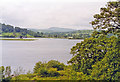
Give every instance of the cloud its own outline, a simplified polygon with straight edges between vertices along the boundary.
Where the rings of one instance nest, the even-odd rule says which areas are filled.
[[[4,0],[0,6],[0,11],[2,11],[2,19],[1,17],[2,22],[6,23],[7,24],[12,24],[12,25],[25,27],[32,28],[41,28],[58,27],[72,28],[79,29],[85,29],[92,28],[89,23],[89,22],[93,20],[92,16],[97,13],[99,13],[100,6],[101,7],[102,7],[107,3],[103,2],[76,2],[79,0],[75,0],[76,1],[72,2],[74,0],[69,0],[71,1],[69,3],[68,0],[65,0],[65,3],[63,0],[59,2],[61,3],[55,2],[57,0],[49,0],[52,2],[44,2],[48,0],[29,0]]]

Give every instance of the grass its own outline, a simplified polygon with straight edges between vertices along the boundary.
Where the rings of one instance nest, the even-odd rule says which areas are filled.
[[[0,39],[1,40],[5,40],[16,41],[33,41],[38,39]]]

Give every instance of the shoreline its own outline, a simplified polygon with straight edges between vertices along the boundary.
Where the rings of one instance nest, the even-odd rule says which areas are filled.
[[[15,41],[33,41],[38,39],[25,39],[13,38],[1,38],[0,40],[4,40]]]
[[[21,38],[23,39],[17,38],[0,38],[0,40],[5,40],[18,41],[32,41],[37,40],[42,38]],[[50,39],[61,39],[74,40],[84,40],[82,39],[75,39],[63,38],[47,38]]]

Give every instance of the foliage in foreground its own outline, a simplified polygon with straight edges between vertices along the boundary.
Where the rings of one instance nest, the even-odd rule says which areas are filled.
[[[117,38],[113,36],[109,38],[108,38],[105,36],[101,36],[98,38],[92,38],[94,37],[87,39],[86,39],[82,42],[81,43],[77,43],[76,46],[74,46],[71,50],[72,55],[73,53],[73,58],[69,61],[68,62],[68,63],[72,63],[74,65],[74,69],[79,72],[81,72],[87,75],[89,77],[86,77],[90,79],[101,80],[116,80],[120,79],[120,40]]]

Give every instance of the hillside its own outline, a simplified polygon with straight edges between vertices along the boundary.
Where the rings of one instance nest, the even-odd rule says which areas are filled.
[[[10,38],[19,37],[41,37],[41,34],[27,29],[25,28],[15,27],[11,25],[4,24],[0,23],[1,28],[0,29],[0,37],[5,37],[9,38],[10,36]]]
[[[41,32],[45,33],[58,32],[66,32],[77,31],[74,29],[65,28],[55,27],[51,27],[47,29],[31,29],[31,28],[29,29],[35,32]]]
[[[10,36],[10,38],[21,37],[21,36],[26,38],[30,37],[29,38],[35,37],[48,38],[64,38],[69,39],[67,38],[76,39],[82,39],[86,38],[91,37],[91,32],[92,34],[93,30],[77,30],[65,28],[52,27],[47,29],[42,30],[44,29],[40,30],[42,29],[28,29],[17,27],[15,27],[11,25],[2,24],[0,23],[2,27],[1,29],[0,27],[1,31],[0,37],[5,37],[9,38]]]

